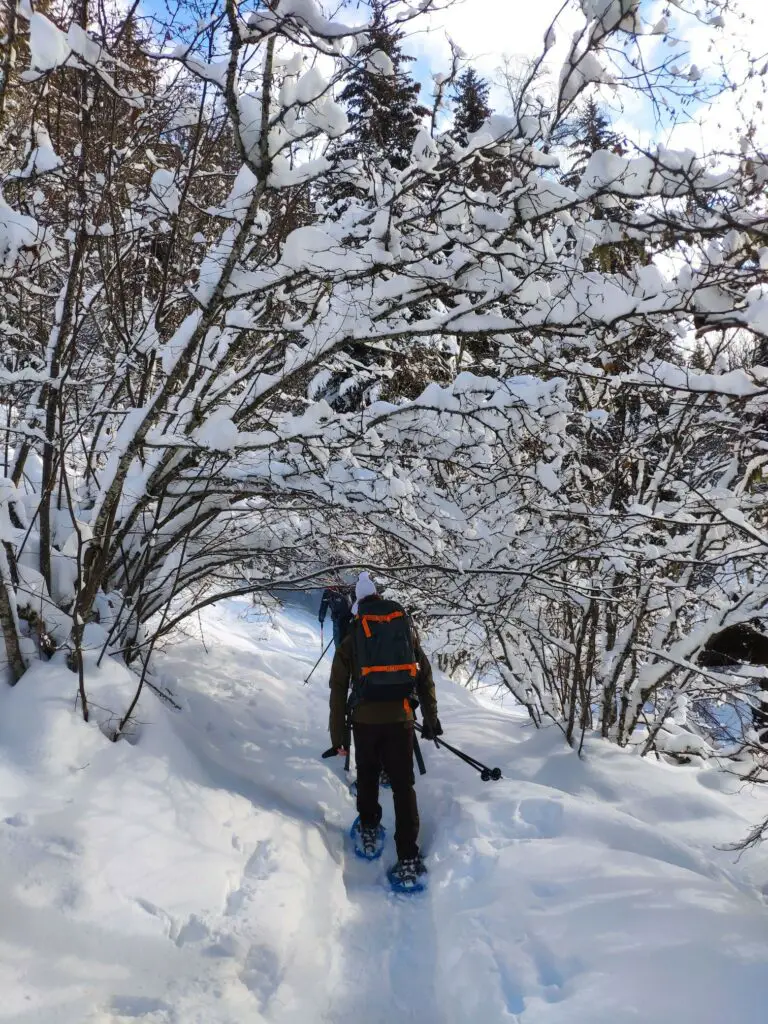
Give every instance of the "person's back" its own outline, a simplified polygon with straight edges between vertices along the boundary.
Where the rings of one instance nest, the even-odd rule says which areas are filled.
[[[407,884],[425,870],[417,845],[419,822],[413,771],[414,728],[414,706],[417,698],[422,710],[424,735],[428,739],[441,734],[432,672],[404,609],[398,603],[381,600],[368,573],[361,573],[356,590],[355,616],[347,635],[336,650],[331,672],[330,727],[332,747],[326,754],[344,751],[349,688],[351,683],[350,715],[356,750],[357,782],[357,803],[362,844],[375,844],[382,809],[378,802],[379,774],[382,766],[390,778],[395,810],[398,863],[392,871]]]

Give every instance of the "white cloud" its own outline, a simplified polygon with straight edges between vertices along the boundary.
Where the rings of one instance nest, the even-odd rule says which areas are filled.
[[[419,27],[409,39],[408,49],[437,72],[448,70],[450,59],[449,37],[458,45],[481,75],[492,81],[505,57],[529,59],[543,53],[546,32],[562,7],[562,0],[462,0],[417,22]],[[637,93],[622,91],[618,96],[605,89],[599,96],[612,108],[617,128],[647,148],[657,143],[704,152],[736,149],[742,128],[748,119],[757,117],[759,132],[768,135],[758,101],[767,100],[763,76],[754,77],[750,82],[720,96],[711,105],[689,104],[682,114],[684,121],[672,130],[656,125],[651,105]],[[718,75],[722,59],[739,84],[746,76],[749,53],[761,51],[768,36],[768,4],[762,0],[731,0],[731,13],[726,16],[725,27],[719,29],[683,15],[679,7],[672,8],[671,27],[679,39],[668,46],[659,36],[642,41],[643,50],[651,65],[659,55],[689,49],[688,59],[681,61],[681,71],[686,75],[692,63],[699,67],[705,79]],[[556,81],[574,30],[584,22],[576,0],[558,24],[556,45],[547,53],[545,64],[551,79]],[[653,0],[642,8],[648,30],[670,6],[663,0]],[[491,98],[494,108],[503,111],[510,101],[502,89],[494,86]]]
[[[764,149],[768,146],[765,110],[768,100],[766,89],[766,76],[763,72],[764,59],[752,68],[750,57],[765,54],[765,41],[768,37],[768,5],[750,0],[731,0],[731,13],[726,16],[724,30],[698,25],[687,39],[691,49],[691,59],[711,75],[719,74],[720,61],[724,62],[729,76],[736,88],[726,90],[711,103],[699,110],[689,122],[676,127],[671,136],[672,144],[678,147],[686,146],[701,152],[738,152],[740,139],[749,123],[755,124],[755,144]]]
[[[444,10],[430,15],[422,25],[422,29],[409,40],[409,50],[419,57],[423,57],[435,71],[446,71],[450,64],[449,37],[465,52],[467,58],[482,76],[490,80],[494,78],[505,57],[533,57],[543,52],[545,34],[563,4],[561,0],[461,0]],[[558,43],[547,55],[547,65],[557,68],[567,45],[569,33],[565,26],[558,33]],[[494,106],[501,110],[508,100],[499,88],[493,96]]]

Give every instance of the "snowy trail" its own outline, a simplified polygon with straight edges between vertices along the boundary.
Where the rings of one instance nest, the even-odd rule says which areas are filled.
[[[521,1024],[716,1024],[749,1024],[768,997],[768,911],[761,890],[768,879],[768,857],[759,851],[736,861],[714,845],[738,838],[768,810],[763,792],[726,796],[731,781],[713,770],[676,769],[640,760],[597,742],[581,762],[552,733],[536,733],[521,720],[441,680],[438,697],[447,737],[504,769],[504,780],[488,784],[445,751],[425,750],[429,774],[418,782],[424,846],[430,861],[430,890],[412,898],[393,896],[383,874],[393,859],[391,797],[383,796],[389,843],[382,860],[369,865],[352,856],[346,836],[355,809],[340,762],[318,758],[327,743],[327,661],[306,688],[300,684],[316,657],[318,637],[311,617],[293,610],[273,626],[238,615],[248,607],[231,603],[204,619],[204,640],[186,639],[162,655],[161,668],[185,709],[172,714],[152,699],[138,744],[113,746],[75,718],[60,694],[62,675],[34,677],[33,686],[3,694],[0,721],[0,980],[6,994],[0,1018],[26,1024],[305,1024],[517,1022]]]

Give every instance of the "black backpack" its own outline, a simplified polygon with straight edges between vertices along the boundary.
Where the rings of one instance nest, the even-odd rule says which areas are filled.
[[[354,701],[386,701],[407,699],[414,691],[419,670],[410,619],[404,608],[396,602],[379,598],[365,600],[360,606],[352,627],[355,674]]]

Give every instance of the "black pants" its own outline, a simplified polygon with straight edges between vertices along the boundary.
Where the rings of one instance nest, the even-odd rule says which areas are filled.
[[[418,806],[414,787],[413,756],[414,731],[412,721],[374,725],[357,723],[353,724],[357,773],[357,807],[362,827],[375,827],[381,819],[382,811],[378,801],[380,771],[382,767],[389,776],[392,789],[396,823],[395,840],[398,859],[410,859],[419,856],[417,841],[419,828]]]

